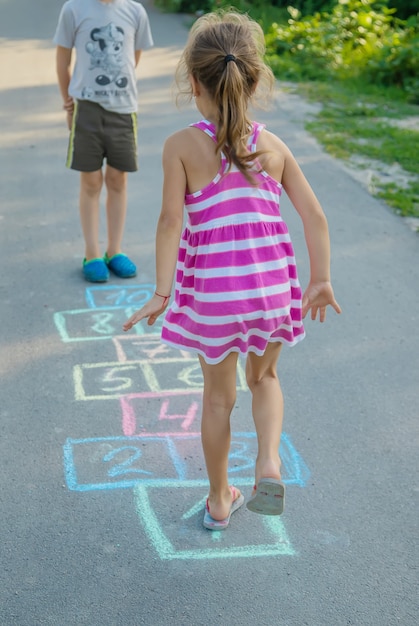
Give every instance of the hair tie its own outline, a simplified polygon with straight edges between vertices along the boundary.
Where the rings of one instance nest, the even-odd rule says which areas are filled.
[[[236,57],[232,54],[227,54],[224,59],[225,65],[226,65],[231,61],[236,61]]]

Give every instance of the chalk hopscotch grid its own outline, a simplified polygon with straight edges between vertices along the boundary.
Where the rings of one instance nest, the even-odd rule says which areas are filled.
[[[163,530],[149,497],[154,489],[171,488],[208,488],[208,480],[187,480],[184,462],[177,453],[175,440],[199,437],[201,433],[155,433],[148,432],[130,437],[125,436],[78,439],[68,438],[64,445],[64,468],[68,489],[81,492],[127,488],[133,489],[136,510],[145,531],[161,559],[195,559],[287,555],[297,554],[288,539],[282,519],[265,517],[262,521],[274,537],[274,543],[193,550],[177,550]],[[140,306],[150,299],[154,291],[154,284],[124,287],[116,286],[95,286],[86,289],[86,301],[89,308],[55,313],[54,322],[63,342],[87,341],[109,339],[113,341],[119,361],[111,363],[89,363],[75,366],[73,371],[76,399],[115,399],[156,397],[156,393],[163,395],[187,395],[196,392],[202,385],[167,390],[161,389],[152,366],[165,363],[183,365],[190,360],[190,353],[180,352],[177,358],[157,358],[165,349],[159,346],[161,321],[152,328],[138,324],[131,338],[118,332],[122,320],[126,319]],[[120,445],[120,449],[133,449],[141,440],[165,442],[176,474],[173,478],[158,479],[146,477],[152,473],[137,469],[141,477],[118,480],[116,474],[109,473],[108,481],[79,483],[74,455],[75,449],[86,444]],[[125,373],[140,366],[150,392],[129,393],[130,383],[126,380],[126,388],[118,390],[123,393],[91,395],[85,394],[83,375],[89,369],[112,367]],[[280,451],[284,473],[283,483],[305,486],[310,473],[302,458],[296,450],[287,434],[283,432]],[[148,358],[132,360],[123,347],[131,349],[130,342],[134,349],[140,348]],[[238,391],[247,389],[244,372],[239,363],[238,380]],[[239,486],[253,486],[253,479],[236,475],[234,482]],[[255,439],[255,433],[233,433],[232,437]],[[87,337],[77,326],[81,321],[83,330],[90,325],[93,334]],[[216,543],[222,533],[212,532],[211,536]],[[235,468],[230,468],[230,473],[234,473]],[[202,507],[202,501],[195,506]],[[130,467],[125,473],[130,474]]]

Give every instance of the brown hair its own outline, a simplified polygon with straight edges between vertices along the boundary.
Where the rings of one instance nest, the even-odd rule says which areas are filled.
[[[246,15],[230,10],[226,12],[220,11],[203,15],[192,26],[187,43],[176,70],[176,81],[179,91],[178,98],[185,95],[188,102],[192,97],[192,90],[188,77],[192,76],[202,84],[216,104],[218,111],[217,138],[217,152],[223,151],[230,164],[234,163],[247,178],[251,181],[250,169],[257,154],[250,154],[245,143],[252,125],[247,112],[250,101],[254,102],[260,96],[271,94],[274,80],[272,72],[263,59],[265,48],[264,34],[260,26]]]

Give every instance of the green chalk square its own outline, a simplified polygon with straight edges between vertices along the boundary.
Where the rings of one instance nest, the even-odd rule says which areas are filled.
[[[276,556],[292,556],[296,553],[288,537],[283,520],[279,517],[257,515],[247,510],[245,505],[233,514],[228,529],[221,531],[208,531],[202,525],[205,501],[202,495],[208,487],[207,481],[165,481],[160,485],[147,486],[140,483],[134,486],[135,508],[144,530],[161,560],[193,560],[223,558],[246,558]],[[244,478],[233,481],[238,488],[247,487],[244,493],[251,490],[252,482]],[[260,543],[254,540],[260,538]]]

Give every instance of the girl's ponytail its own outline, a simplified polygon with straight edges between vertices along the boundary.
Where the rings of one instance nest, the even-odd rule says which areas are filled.
[[[247,112],[250,101],[254,101],[260,93],[272,92],[273,74],[263,61],[265,47],[263,31],[258,24],[246,16],[232,11],[207,14],[198,19],[192,27],[188,41],[178,66],[176,77],[180,95],[185,95],[190,102],[192,95],[189,79],[191,75],[205,87],[218,109],[217,138],[217,151],[223,151],[230,164],[235,164],[248,179],[252,180],[250,171],[253,162],[258,155],[249,153],[246,144],[251,127],[251,123]]]

